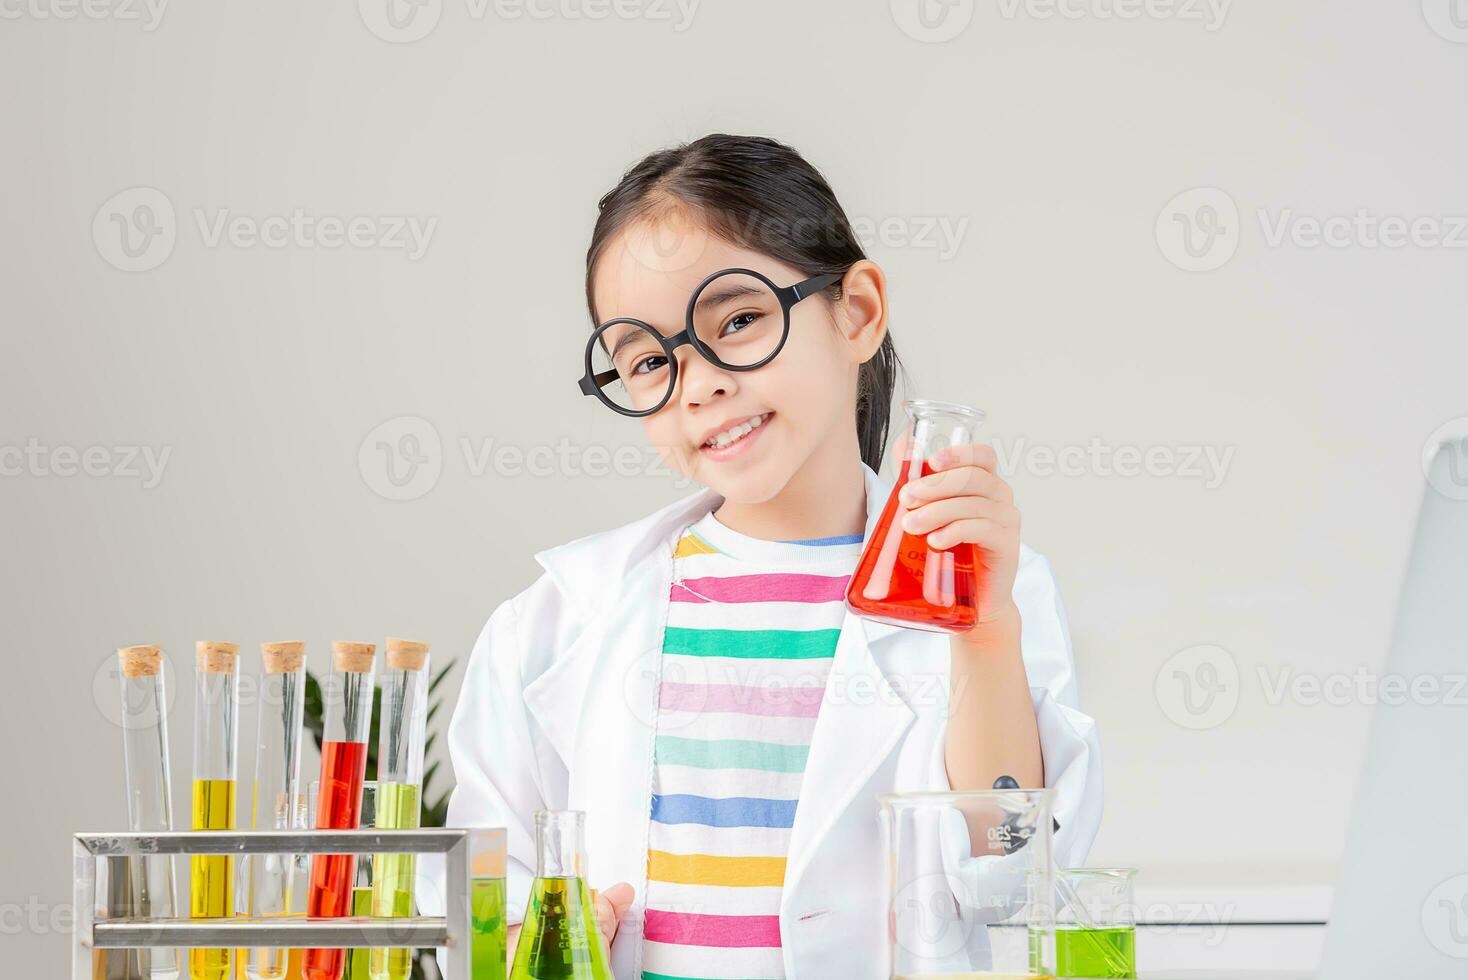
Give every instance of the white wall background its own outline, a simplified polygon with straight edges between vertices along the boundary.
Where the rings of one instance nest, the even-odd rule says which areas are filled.
[[[823,169],[855,219],[882,230],[869,249],[890,273],[895,337],[920,394],[984,405],[1010,458],[1029,543],[1051,556],[1069,604],[1086,707],[1101,720],[1107,754],[1108,812],[1094,860],[1138,865],[1332,863],[1339,855],[1369,708],[1267,696],[1283,671],[1322,677],[1380,665],[1422,482],[1420,448],[1439,424],[1468,414],[1468,250],[1444,247],[1314,247],[1268,240],[1276,221],[1356,215],[1427,220],[1449,235],[1468,209],[1461,99],[1468,76],[1468,27],[1455,29],[1447,0],[1389,4],[1236,0],[1219,19],[1202,4],[1157,0],[1141,18],[1104,17],[1127,0],[1075,0],[1052,18],[1042,0],[959,0],[927,31],[904,0],[812,3],[703,0],[688,14],[661,0],[621,0],[632,17],[587,18],[587,0],[518,5],[427,0],[415,43],[394,43],[380,4],[169,4],[155,22],[145,6],[71,8],[65,0],[1,0],[0,356],[0,597],[8,645],[0,731],[13,793],[0,821],[7,960],[55,976],[68,939],[56,915],[69,897],[68,834],[123,825],[120,748],[107,669],[115,646],[156,640],[184,669],[197,637],[258,641],[302,637],[319,669],[331,638],[424,637],[440,656],[462,656],[494,604],[532,580],[534,550],[635,517],[679,492],[665,476],[514,475],[472,465],[483,446],[640,447],[640,431],[572,392],[585,328],[581,265],[597,197],[644,151],[718,129],[790,140]],[[255,222],[295,211],[319,218],[436,221],[426,253],[297,241],[279,249],[210,239],[221,212]],[[1229,458],[1219,481],[1188,475],[1047,474],[1035,448],[1089,447],[1158,448],[1161,466],[1204,448]],[[385,500],[386,471],[368,433],[404,415],[423,418],[440,439],[414,501]],[[1187,272],[1168,201],[1199,186],[1224,192],[1182,204],[1232,202],[1206,272]],[[111,214],[135,218],[139,186],[164,195],[175,211],[173,251],[159,238],[128,273]],[[161,480],[69,474],[66,452],[99,445],[169,452]],[[1206,713],[1189,713],[1175,672],[1215,666],[1228,688]],[[171,718],[176,786],[188,778],[192,699],[184,687]],[[242,777],[254,759],[246,713]]]

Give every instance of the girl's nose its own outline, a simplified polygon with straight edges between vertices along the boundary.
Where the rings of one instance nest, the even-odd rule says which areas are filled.
[[[680,365],[681,393],[684,406],[690,408],[705,404],[720,396],[728,396],[737,392],[737,384],[732,373],[722,369],[693,353]]]

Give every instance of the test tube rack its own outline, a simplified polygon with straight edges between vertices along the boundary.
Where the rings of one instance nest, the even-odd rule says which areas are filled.
[[[476,855],[497,852],[503,860],[506,838],[505,829],[423,829],[419,830],[267,831],[204,831],[161,833],[81,833],[73,837],[75,923],[73,933],[72,980],[92,980],[94,949],[287,947],[298,948],[446,947],[452,953],[445,980],[471,980],[470,938],[471,934],[471,869]],[[103,917],[97,914],[98,861],[164,855],[341,854],[444,854],[447,860],[445,916],[309,918],[260,918],[245,916],[222,919]]]

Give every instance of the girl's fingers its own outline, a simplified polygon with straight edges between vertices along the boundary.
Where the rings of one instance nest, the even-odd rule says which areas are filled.
[[[964,465],[933,473],[904,485],[901,492],[903,501],[915,504],[928,501],[963,495],[986,497],[1005,503],[1013,502],[1013,492],[1005,480],[992,471],[975,465]]]
[[[989,520],[999,527],[1010,528],[1018,525],[1019,513],[1012,505],[1005,502],[979,497],[962,496],[946,498],[923,504],[907,513],[902,520],[903,531],[913,534],[930,534],[930,543],[934,543],[930,533],[954,522],[975,518]]]
[[[625,882],[620,882],[596,894],[594,902],[599,929],[608,943],[612,941],[616,934],[620,920],[632,903],[635,893],[634,887]]]
[[[932,468],[937,472],[965,466],[975,466],[997,473],[997,455],[991,446],[984,444],[965,444],[956,446],[945,447],[933,454],[929,461]]]
[[[1014,529],[988,518],[968,518],[950,523],[939,529],[928,534],[927,539],[929,546],[936,549],[948,549],[965,542],[975,544],[989,551],[997,551],[1014,537]]]

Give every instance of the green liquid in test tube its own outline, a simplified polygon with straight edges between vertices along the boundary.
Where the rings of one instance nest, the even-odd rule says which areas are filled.
[[[471,902],[471,923],[472,980],[506,980],[506,964],[505,881],[503,877],[491,878],[477,878],[472,879]]]
[[[372,862],[364,859],[357,862],[350,900],[350,915],[358,917],[373,916]],[[341,980],[371,980],[370,963],[371,949],[363,947],[348,949]],[[380,803],[379,784],[375,781],[364,781],[360,812],[360,825],[365,828],[374,826],[377,808]]]
[[[411,830],[420,827],[420,789],[423,778],[430,660],[428,644],[394,637],[387,640],[386,670],[382,677],[382,700],[377,768],[378,786],[374,827],[383,830]],[[372,862],[372,916],[405,918],[413,914],[416,879],[416,857],[412,854],[376,854]],[[412,968],[411,948],[373,948],[370,953],[370,980],[409,980]]]
[[[370,948],[353,948],[349,951],[345,971],[344,980],[370,980]],[[370,916],[372,912],[372,890],[370,886],[358,885],[353,888],[352,893],[351,908],[353,916]]]

